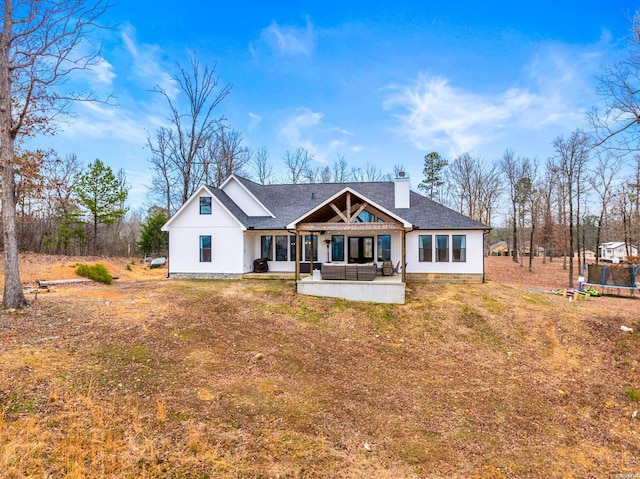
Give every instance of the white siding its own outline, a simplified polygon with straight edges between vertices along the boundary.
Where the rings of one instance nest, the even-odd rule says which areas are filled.
[[[605,243],[600,246],[601,256],[602,259],[610,261],[617,260],[622,261],[626,259],[627,255],[627,249],[625,244],[620,242],[611,242],[609,243]],[[630,246],[630,251],[632,256],[637,256],[638,252],[636,246]]]
[[[483,232],[475,230],[462,230],[458,231],[446,230],[431,230],[427,231],[413,231],[407,234],[406,245],[407,273],[443,273],[474,274],[483,273],[484,252],[483,245]],[[449,262],[419,262],[419,254],[418,235],[432,235],[433,239],[434,257],[435,255],[435,235],[466,235],[466,262],[452,262],[452,241],[450,237],[449,242]]]
[[[222,228],[192,227],[171,229],[170,233],[169,254],[169,273],[242,274],[242,246],[243,236],[240,228]],[[200,262],[200,236],[210,235],[212,245],[211,262]]]
[[[212,203],[212,215],[201,215],[199,211],[199,196],[210,196],[205,189],[187,203],[178,216],[174,217],[169,229],[169,273],[221,273],[242,274],[243,231],[240,225],[222,206],[213,196]],[[212,236],[212,262],[200,262],[200,236]]]
[[[243,212],[249,216],[261,217],[262,216],[271,216],[267,210],[253,197],[249,193],[236,179],[232,178],[224,185],[223,191],[241,208]]]
[[[401,232],[371,232],[347,233],[336,231],[332,231],[318,236],[318,263],[328,262],[331,254],[331,244],[328,252],[325,240],[331,240],[332,235],[344,235],[345,239],[344,252],[345,256],[344,263],[348,261],[348,237],[362,237],[371,236],[374,240],[374,259],[377,259],[378,252],[377,247],[377,238],[378,234],[389,234],[391,237],[391,260],[395,266],[402,258]],[[280,235],[286,235],[288,238],[291,234],[282,230],[275,230],[271,231],[249,231],[245,232],[245,245],[244,264],[245,272],[252,271],[253,267],[253,261],[261,256],[261,236],[271,235],[275,245],[275,236]],[[288,261],[268,261],[269,271],[282,272],[295,272],[295,258],[288,257]],[[380,268],[383,262],[377,262]]]

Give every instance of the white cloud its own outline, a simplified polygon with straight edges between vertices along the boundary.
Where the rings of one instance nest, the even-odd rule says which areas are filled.
[[[249,131],[257,127],[262,121],[262,117],[252,112],[248,112],[248,113],[250,120],[248,127]]]
[[[453,156],[465,152],[494,151],[522,144],[535,155],[546,150],[553,137],[585,126],[585,112],[596,102],[594,80],[602,64],[606,64],[608,53],[611,49],[605,32],[598,44],[585,47],[548,43],[539,45],[536,54],[518,68],[523,74],[516,85],[501,92],[486,93],[469,85],[465,88],[455,85],[445,77],[421,73],[413,83],[402,86],[393,86],[382,106],[399,120],[397,128],[398,135],[420,150],[437,149]]]
[[[146,82],[157,86],[166,92],[168,96],[172,99],[176,97],[179,91],[177,83],[170,73],[166,70],[160,59],[162,51],[159,46],[147,44],[138,44],[135,39],[135,29],[129,25],[124,28],[121,33],[121,38],[127,50],[131,55],[133,59],[133,63],[131,69],[133,73]]]
[[[312,53],[315,47],[316,37],[312,24],[307,16],[305,27],[283,26],[274,21],[260,33],[260,41],[268,46],[274,53],[285,55],[308,55]],[[249,49],[252,55],[256,56],[256,50],[254,45],[250,44]]]
[[[414,84],[401,88],[387,98],[384,104],[384,109],[397,111],[396,115],[401,124],[399,132],[421,150],[448,147],[458,153],[472,150],[482,143],[494,137],[494,132],[516,116],[522,114],[535,100],[535,96],[524,90],[512,89],[498,95],[483,95],[452,87],[444,77],[431,77],[422,73]]]
[[[98,64],[90,68],[91,71],[96,82],[106,85],[111,85],[112,82],[116,75],[113,71],[113,66],[105,59],[101,59]]]
[[[278,131],[278,137],[287,149],[293,150],[297,148],[302,147],[310,151],[318,162],[327,164],[330,158],[347,146],[347,140],[344,136],[353,136],[350,132],[327,122],[323,113],[313,111],[307,108],[300,108],[283,121]]]
[[[136,118],[129,111],[99,103],[89,102],[84,102],[78,105],[77,115],[70,124],[64,127],[60,137],[75,141],[86,141],[93,140],[112,141],[116,140],[141,148],[146,144],[146,135],[145,128],[148,127],[148,122],[144,122],[142,118]]]

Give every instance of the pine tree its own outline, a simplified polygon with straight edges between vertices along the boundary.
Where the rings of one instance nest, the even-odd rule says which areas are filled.
[[[417,188],[424,190],[428,197],[433,200],[439,194],[439,189],[444,183],[444,177],[443,170],[449,163],[436,152],[429,152],[425,157],[423,173],[424,174],[424,178]]]
[[[143,227],[141,233],[140,240],[138,244],[139,249],[146,255],[154,253],[160,254],[167,251],[168,243],[168,233],[161,230],[162,226],[167,222],[168,218],[164,211],[158,209],[156,212],[149,216],[146,223]]]
[[[113,224],[124,216],[126,212],[124,204],[128,195],[128,189],[123,180],[116,177],[110,167],[105,165],[101,160],[96,159],[94,163],[90,164],[87,172],[77,177],[73,188],[79,199],[81,207],[90,213],[93,220],[93,254],[97,254],[97,231],[99,223],[108,224]]]

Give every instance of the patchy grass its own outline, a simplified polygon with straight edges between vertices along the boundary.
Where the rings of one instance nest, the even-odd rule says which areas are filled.
[[[135,269],[131,277],[123,262],[123,277],[109,287],[96,284],[67,287],[39,297],[25,312],[0,313],[0,478],[41,477],[389,478],[607,477],[611,474],[637,473],[640,469],[637,421],[632,420],[640,374],[640,335],[621,332],[620,324],[639,329],[636,300],[610,297],[570,303],[564,297],[532,292],[500,281],[472,286],[440,285],[409,285],[407,305],[381,305],[299,296],[289,281],[167,281]]]
[[[640,390],[637,389],[632,387],[626,390],[625,393],[628,398],[633,401],[640,401]]]

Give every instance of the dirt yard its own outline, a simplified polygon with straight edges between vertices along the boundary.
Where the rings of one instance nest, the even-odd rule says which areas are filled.
[[[37,280],[73,279],[78,277],[74,271],[74,264],[79,263],[93,264],[101,263],[108,269],[111,274],[119,278],[120,283],[164,278],[167,272],[166,268],[150,270],[139,260],[133,262],[117,258],[56,256],[28,254],[21,256],[21,278],[25,286],[35,286]],[[488,280],[507,285],[553,290],[566,287],[568,282],[568,262],[567,269],[563,269],[563,263],[562,258],[555,258],[551,261],[543,263],[541,258],[534,258],[533,271],[529,271],[527,257],[523,267],[506,257],[487,257],[485,261],[486,276]],[[580,274],[576,263],[574,274],[574,281],[577,286],[577,279]],[[0,286],[3,279],[0,274]]]
[[[148,270],[146,266],[123,259],[69,258],[28,255],[22,258],[22,277],[29,288],[38,280],[71,279],[75,262],[102,263],[118,278],[111,286],[92,283],[56,286],[49,293],[29,294],[30,308],[0,315],[0,478],[83,477],[338,478],[584,478],[640,473],[640,345],[638,300],[627,297],[607,297],[569,302],[566,297],[540,292],[567,286],[561,261],[534,264],[533,274],[504,258],[487,258],[486,285],[409,285],[407,305],[384,305],[298,296],[291,281],[181,281],[165,279],[166,269]]]

